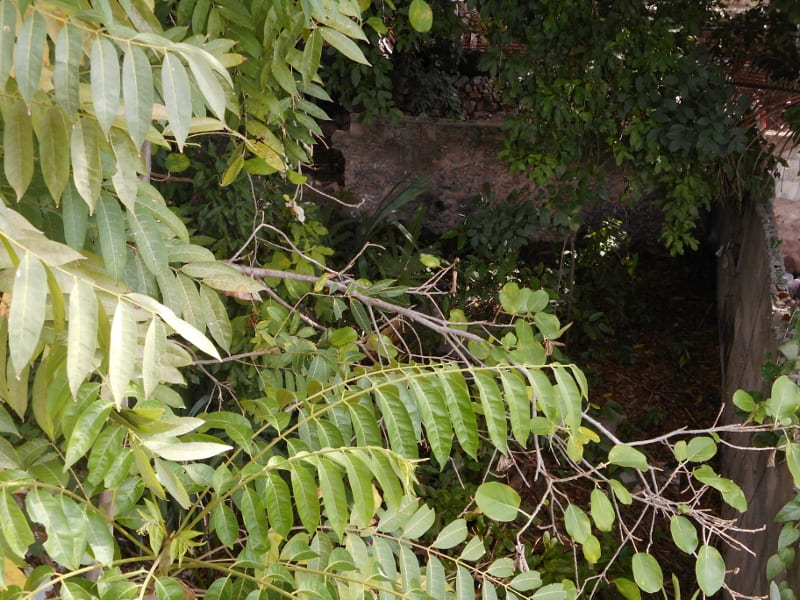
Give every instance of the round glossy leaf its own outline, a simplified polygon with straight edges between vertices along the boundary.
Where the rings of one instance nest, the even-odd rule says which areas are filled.
[[[518,493],[513,489],[507,485],[497,482],[489,482],[481,485],[477,490],[475,496],[475,500],[481,510],[491,519],[504,522],[514,520],[517,516],[521,499]]]
[[[430,30],[433,22],[433,14],[430,5],[424,0],[412,0],[409,10],[409,19],[410,23],[415,30],[421,33],[425,33]]]
[[[698,538],[696,530],[693,524],[685,517],[678,515],[673,515],[670,522],[670,531],[674,542],[680,549],[688,554],[693,553],[697,547],[698,543]]]
[[[705,595],[710,596],[716,593],[722,586],[724,582],[725,572],[725,563],[720,553],[715,548],[705,545],[700,548],[695,568],[695,571],[698,584]]]
[[[656,559],[648,553],[641,552],[634,555],[632,562],[632,567],[635,583],[644,591],[648,593],[655,593],[662,589],[663,585],[663,574],[660,566]]]

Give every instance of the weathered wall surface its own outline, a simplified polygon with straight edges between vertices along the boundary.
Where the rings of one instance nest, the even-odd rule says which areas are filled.
[[[725,209],[717,216],[720,248],[717,270],[718,309],[723,379],[723,397],[726,407],[723,417],[724,423],[737,423],[736,410],[730,400],[736,389],[769,393],[769,385],[761,378],[760,367],[766,361],[768,351],[774,358],[776,348],[786,335],[786,322],[781,319],[787,312],[777,294],[782,283],[783,259],[778,249],[773,208],[771,204],[751,208],[741,215],[734,209]],[[780,526],[772,522],[777,511],[794,496],[791,478],[784,466],[773,466],[774,457],[768,452],[739,451],[728,447],[723,449],[721,470],[723,475],[739,483],[747,497],[749,509],[743,516],[729,509],[725,518],[739,518],[738,524],[742,529],[763,530],[751,533],[741,533],[738,537],[756,556],[743,551],[726,550],[726,564],[737,571],[727,579],[733,589],[751,596],[767,595],[768,591],[765,575],[767,558],[776,551]],[[749,446],[749,436],[733,435],[725,438],[736,445]],[[800,584],[800,577],[794,573],[795,585]]]
[[[527,185],[525,178],[512,176],[497,156],[504,146],[500,120],[472,121],[458,121],[436,120],[423,117],[407,117],[394,124],[380,120],[366,126],[353,119],[348,131],[335,131],[332,137],[333,146],[345,155],[345,186],[365,201],[360,210],[372,213],[380,201],[400,182],[426,176],[430,179],[430,192],[419,200],[426,203],[426,223],[434,232],[443,233],[463,221],[463,203],[468,198],[480,194],[484,184],[490,183],[497,198],[505,198],[512,190]]]

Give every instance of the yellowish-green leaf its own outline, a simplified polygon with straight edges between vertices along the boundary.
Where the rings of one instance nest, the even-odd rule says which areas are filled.
[[[74,398],[77,398],[78,389],[93,368],[94,364],[95,351],[97,346],[97,321],[98,317],[97,300],[94,290],[90,285],[81,280],[76,279],[69,297],[69,322],[67,352],[67,372],[70,390]]]
[[[301,69],[301,73],[303,80],[305,86],[309,85],[316,75],[320,65],[323,39],[318,29],[314,29],[309,35],[303,50]]]
[[[630,492],[619,480],[615,479],[610,479],[609,482],[614,493],[614,495],[621,504],[626,505],[632,505],[632,496]]]
[[[640,451],[629,445],[618,444],[611,448],[609,452],[608,458],[611,463],[619,466],[636,468],[641,471],[648,471],[648,465],[646,456]]]
[[[61,29],[56,40],[55,57],[55,65],[53,79],[56,101],[70,119],[78,112],[80,106],[80,89],[79,72],[83,51],[83,42],[81,29],[70,23],[66,23]]]
[[[430,5],[424,0],[412,0],[409,10],[409,21],[412,27],[417,31],[421,33],[427,33],[431,29],[433,21],[433,14]]]
[[[159,383],[161,378],[161,359],[165,351],[167,342],[165,327],[159,318],[152,318],[145,337],[145,342],[143,351],[142,372],[144,393],[147,400]]]
[[[124,111],[129,134],[138,150],[144,142],[151,125],[154,98],[152,69],[146,54],[138,45],[131,44],[124,56],[122,68],[122,90],[124,102]]]
[[[240,173],[245,162],[243,154],[239,152],[236,152],[230,157],[228,165],[221,177],[220,184],[223,187],[227,186],[234,182]]]
[[[55,106],[50,106],[43,110],[34,105],[34,119],[33,123],[38,143],[40,165],[40,169],[48,189],[53,198],[58,202],[69,180],[70,170],[70,156],[65,150],[69,145],[70,133],[67,121],[61,109]]]
[[[200,297],[203,304],[203,311],[206,316],[208,330],[212,337],[223,350],[230,353],[230,347],[232,340],[232,326],[225,307],[216,291],[203,284],[200,287]]]
[[[45,319],[48,294],[47,276],[45,268],[39,260],[31,254],[26,252],[17,268],[14,279],[8,327],[9,355],[16,373],[20,373],[33,357],[38,345]]]
[[[612,530],[616,515],[613,505],[605,493],[599,489],[594,489],[591,494],[590,499],[590,510],[592,518],[595,524],[600,531],[609,532]]]
[[[64,469],[69,468],[89,451],[106,422],[112,406],[107,400],[101,399],[85,405],[77,419],[69,437],[64,462]]]
[[[127,213],[129,227],[143,261],[150,272],[156,276],[168,270],[168,256],[166,246],[160,230],[151,213],[145,209]]]
[[[38,9],[29,13],[23,22],[16,41],[14,68],[18,89],[26,104],[30,104],[38,88],[42,70],[47,30],[47,22]]]
[[[129,384],[133,376],[135,365],[136,348],[138,343],[135,316],[131,304],[121,298],[117,303],[116,309],[112,320],[109,356],[109,383],[113,398],[118,409],[124,407]]]
[[[512,488],[505,484],[498,482],[488,482],[479,486],[475,493],[475,500],[479,508],[491,519],[504,522],[513,521],[518,515],[518,511],[521,501],[519,494]]]
[[[102,142],[102,135],[95,121],[87,119],[81,119],[73,124],[70,142],[70,153],[73,169],[73,178],[76,189],[87,204],[92,213],[100,193],[102,181],[102,170],[100,146]]]
[[[34,166],[33,157],[33,129],[31,117],[25,104],[21,99],[4,101],[0,105],[4,119],[3,142],[4,148],[3,165],[6,178],[16,193],[18,200],[22,197],[29,185],[33,175]]]
[[[581,508],[573,504],[569,504],[564,513],[564,520],[566,531],[574,541],[580,544],[584,544],[591,534],[591,522],[587,514]]]
[[[191,96],[191,87],[188,75],[184,66],[176,55],[167,53],[162,64],[162,92],[166,106],[168,118],[171,130],[180,151],[183,151],[183,145],[188,134],[192,111]]]
[[[3,524],[0,533],[8,546],[15,556],[21,559],[25,556],[30,545],[34,543],[35,539],[25,516],[14,498],[5,488],[0,491],[0,520]]]
[[[98,36],[92,44],[90,59],[91,94],[97,120],[102,132],[107,135],[113,123],[120,100],[120,68],[118,55],[114,45],[106,36]]]
[[[14,3],[10,0],[0,0],[0,89],[3,89],[12,69],[14,53],[14,44],[16,40],[16,23],[17,11]]]
[[[644,591],[648,593],[657,593],[663,586],[663,575],[662,570],[657,560],[651,555],[645,552],[639,552],[634,555],[632,559],[632,567],[635,583]]]
[[[128,211],[135,211],[139,180],[137,174],[137,170],[145,168],[141,156],[136,150],[130,137],[118,128],[112,128],[110,134],[110,141],[116,160],[116,168],[112,176],[112,182],[118,197]]]
[[[201,280],[205,284],[215,289],[228,292],[243,293],[256,293],[265,289],[262,283],[243,275],[230,265],[215,261],[213,262],[195,262],[186,264],[180,269],[184,274]]]
[[[176,500],[181,507],[187,510],[192,503],[185,488],[179,479],[166,463],[165,463],[157,457],[154,460],[156,475],[159,481],[170,495]],[[181,597],[183,597],[183,589],[181,588]]]

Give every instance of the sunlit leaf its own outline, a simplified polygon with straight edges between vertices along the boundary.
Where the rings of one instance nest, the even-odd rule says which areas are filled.
[[[600,531],[609,532],[612,530],[616,515],[613,505],[607,495],[601,489],[594,489],[591,494],[590,499],[592,520]]]
[[[39,10],[35,10],[28,13],[21,26],[18,34],[14,56],[14,68],[17,86],[22,97],[26,104],[30,104],[38,88],[42,70],[47,30],[47,22]]]
[[[78,112],[80,106],[79,89],[79,72],[83,51],[83,42],[81,29],[68,22],[61,29],[56,40],[55,53],[55,64],[53,77],[55,97],[57,102],[66,114],[70,118]]]
[[[117,281],[123,280],[126,271],[127,255],[127,240],[123,213],[116,199],[108,193],[102,193],[96,205],[96,212],[95,221],[97,225],[101,252],[108,273]]]
[[[0,521],[3,525],[0,529],[0,535],[5,542],[16,557],[20,558],[24,557],[27,553],[29,546],[34,543],[35,539],[25,516],[12,495],[4,489],[0,489]]]
[[[78,389],[93,368],[95,352],[97,345],[98,312],[96,296],[93,287],[81,280],[76,279],[69,296],[69,322],[67,352],[67,372],[70,390],[73,396],[77,398]]]
[[[134,372],[135,362],[132,358],[136,356],[136,348],[138,343],[136,323],[133,308],[130,303],[120,299],[117,303],[111,326],[108,375],[109,383],[113,397],[118,409],[124,406],[129,384]]]
[[[141,148],[151,125],[153,100],[154,100],[153,77],[150,63],[144,51],[137,45],[131,44],[127,50],[123,59],[122,70],[122,90],[124,101],[124,111],[129,134],[137,148]]]
[[[319,31],[325,41],[345,56],[355,62],[367,65],[370,64],[358,46],[349,38],[336,30],[326,27],[319,27]]]
[[[41,262],[30,253],[26,252],[17,268],[12,289],[11,305],[8,321],[9,354],[11,362],[17,374],[28,364],[37,348],[46,316],[46,309],[48,294],[47,274]]]
[[[695,572],[698,585],[705,595],[711,596],[721,589],[723,585],[726,571],[726,566],[721,554],[712,546],[704,545],[698,550]]]
[[[3,89],[12,69],[14,53],[14,43],[16,39],[16,33],[17,11],[14,3],[9,0],[0,0],[0,89]]]
[[[475,500],[478,506],[489,518],[502,522],[513,521],[518,515],[518,511],[521,501],[519,494],[512,488],[505,484],[498,482],[487,482],[479,486],[475,493]]]
[[[567,532],[575,542],[582,544],[588,539],[591,534],[591,522],[587,514],[581,508],[573,504],[569,504],[564,512],[564,521]]]
[[[95,121],[87,119],[80,119],[73,124],[70,142],[70,153],[73,169],[73,180],[76,188],[90,210],[94,211],[95,205],[100,193],[102,181],[102,169],[100,148],[101,140],[101,133]]]
[[[639,552],[634,555],[632,559],[632,566],[635,583],[643,590],[648,593],[657,593],[663,586],[663,574],[660,566],[657,560],[651,554],[644,552]]]
[[[466,540],[468,532],[465,518],[459,518],[446,525],[438,534],[431,546],[438,549],[449,549],[460,544]]]
[[[412,0],[409,9],[409,21],[412,27],[417,31],[421,33],[426,33],[431,29],[433,21],[433,14],[430,5],[424,0]]]
[[[189,78],[185,68],[178,57],[168,52],[165,56],[162,65],[162,92],[166,106],[170,127],[178,147],[179,151],[183,151],[184,143],[188,134],[191,117],[191,88]]]
[[[120,95],[120,67],[117,52],[113,43],[106,36],[97,36],[92,44],[90,59],[90,67],[92,99],[98,124],[105,135],[107,135],[113,123],[119,105]]]
[[[617,444],[610,449],[608,456],[609,462],[620,466],[636,468],[643,472],[648,470],[648,465],[646,456],[640,451],[630,446],[622,444]]]
[[[4,173],[8,182],[16,193],[18,199],[22,198],[31,181],[34,169],[33,152],[33,127],[31,117],[24,101],[20,99],[0,103],[3,115],[3,143],[4,149],[3,163]]]

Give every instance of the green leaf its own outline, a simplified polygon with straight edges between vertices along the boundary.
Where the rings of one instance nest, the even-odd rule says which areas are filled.
[[[33,357],[38,345],[45,319],[48,294],[47,274],[41,262],[30,253],[26,252],[17,268],[14,279],[10,312],[8,316],[8,338],[10,359],[17,375],[25,368]]]
[[[215,116],[221,120],[225,120],[226,98],[226,92],[215,73],[205,60],[208,55],[202,54],[187,53],[182,56],[186,59],[198,88],[202,94],[208,107]]]
[[[233,331],[231,323],[228,317],[227,311],[217,292],[205,285],[200,285],[200,297],[203,307],[203,311],[206,316],[208,330],[212,337],[223,350],[230,352]]]
[[[112,128],[110,138],[111,144],[116,160],[116,167],[112,177],[114,189],[123,205],[130,211],[136,210],[139,185],[139,180],[136,167],[141,166],[144,171],[143,165],[139,165],[141,158],[134,147],[130,137],[126,135],[118,128]]]
[[[747,501],[742,490],[736,483],[729,479],[718,476],[709,465],[703,465],[694,470],[693,475],[699,481],[719,491],[724,501],[741,512],[747,511]]]
[[[4,173],[8,182],[14,190],[18,200],[22,198],[31,181],[34,169],[33,150],[33,129],[31,117],[28,113],[28,109],[23,100],[15,100],[0,104],[4,118],[3,141],[4,150],[3,163]]]
[[[164,325],[159,319],[155,318],[151,320],[147,331],[143,350],[142,367],[142,376],[145,399],[149,398],[161,380],[161,373],[162,365],[161,360],[166,350],[167,343],[166,332]]]
[[[781,424],[788,424],[796,420],[798,408],[800,410],[800,390],[795,382],[791,380],[788,376],[782,375],[776,379],[772,386],[771,396],[766,402],[767,414],[775,418],[776,421]]]
[[[84,248],[88,227],[89,213],[87,205],[82,199],[75,188],[72,181],[68,181],[67,185],[63,192],[61,197],[62,211],[62,216],[64,228],[64,238],[67,244],[76,251],[80,251]]]
[[[0,404],[0,433],[8,433],[20,437],[20,434],[15,424],[13,419],[6,409]]]
[[[80,108],[79,74],[80,65],[83,55],[83,38],[81,30],[71,23],[66,23],[61,29],[56,40],[55,53],[55,63],[53,81],[56,101],[70,119]]]
[[[213,442],[183,442],[164,444],[156,442],[145,442],[145,446],[155,454],[167,460],[179,462],[188,461],[198,461],[217,456],[232,449],[230,445]]]
[[[508,452],[508,439],[507,422],[505,408],[500,391],[493,377],[482,371],[473,372],[475,384],[478,390],[479,396],[490,438],[495,447],[504,454]]]
[[[642,452],[630,446],[622,444],[619,444],[612,447],[608,455],[609,462],[623,467],[631,467],[646,472],[648,468],[647,458]]]
[[[370,66],[362,51],[352,40],[341,33],[333,29],[321,26],[318,30],[325,41],[346,57],[355,62]]]
[[[285,538],[289,533],[294,524],[294,516],[292,510],[292,505],[291,495],[289,487],[285,481],[279,474],[272,471],[268,471],[262,481],[264,486],[263,496],[269,518],[270,525],[278,534]]]
[[[460,554],[459,559],[470,562],[474,562],[480,559],[486,552],[486,550],[482,540],[479,536],[475,536],[469,541]]]
[[[134,373],[136,350],[138,344],[136,323],[133,308],[129,302],[120,299],[117,303],[111,326],[108,375],[110,388],[117,408],[121,409],[125,404],[129,384]]]
[[[716,454],[717,448],[715,441],[710,437],[697,437],[692,439],[688,442],[687,449],[687,460],[694,462],[704,462],[711,459]]]
[[[458,565],[456,575],[456,591],[455,600],[475,600],[476,596],[475,591],[475,581],[470,571],[461,565]]]
[[[168,255],[166,246],[157,223],[150,212],[146,210],[140,210],[135,213],[131,212],[127,213],[129,227],[143,261],[148,270],[155,276],[168,271]]]
[[[737,390],[734,394],[732,400],[734,404],[740,409],[748,413],[752,412],[755,408],[755,402],[752,395],[743,390]]]
[[[105,566],[109,566],[113,563],[115,555],[115,543],[111,532],[112,528],[110,523],[105,520],[98,512],[88,511],[86,517],[88,536],[88,542],[95,560],[100,564]]]
[[[418,448],[416,442],[416,436],[411,418],[404,404],[395,390],[388,386],[375,388],[374,393],[376,401],[381,413],[392,450],[410,458],[416,458],[418,454]]]
[[[96,205],[96,212],[95,221],[97,225],[100,242],[100,248],[104,263],[109,274],[117,281],[122,281],[125,275],[127,259],[127,240],[123,213],[116,199],[108,193],[102,193]]]
[[[176,55],[166,53],[162,66],[162,92],[166,106],[169,123],[178,148],[182,153],[185,140],[188,135],[192,111],[191,99],[191,87],[188,75],[184,66]]]
[[[191,501],[185,487],[176,474],[168,464],[156,457],[154,459],[156,475],[159,481],[176,502],[184,509],[188,509],[191,505]]]
[[[202,280],[203,284],[222,291],[247,294],[263,291],[265,287],[263,283],[243,275],[232,266],[216,261],[210,262],[192,262],[186,264],[180,269],[185,275]]]
[[[120,99],[120,67],[116,49],[113,43],[106,36],[98,36],[92,44],[90,58],[91,94],[97,120],[102,131],[107,136],[115,117]]]
[[[239,537],[239,525],[235,513],[227,504],[220,502],[211,510],[211,524],[212,530],[216,533],[220,540],[227,548],[232,549],[236,543]]]
[[[564,588],[564,583],[553,583],[545,586],[536,591],[532,596],[532,600],[565,600],[569,597],[567,592]]]
[[[591,536],[591,522],[587,514],[579,507],[573,504],[569,504],[564,512],[564,520],[566,531],[575,542],[582,544]]]
[[[146,54],[138,45],[131,44],[124,56],[122,67],[122,92],[124,100],[124,109],[128,132],[137,149],[141,148],[151,126],[154,97],[153,79],[151,66]]]
[[[698,546],[698,538],[695,526],[686,517],[679,515],[672,515],[670,522],[670,530],[672,538],[678,548],[688,554],[692,554]]]
[[[5,489],[0,489],[0,521],[2,525],[0,529],[0,534],[13,554],[21,560],[25,556],[30,545],[34,543],[35,539],[25,516],[12,495]]]
[[[310,533],[315,531],[320,522],[320,510],[319,501],[317,497],[317,486],[314,478],[310,471],[303,466],[295,463],[290,464],[290,473],[295,506],[301,521],[305,529]]]
[[[616,515],[613,505],[607,495],[601,489],[594,489],[591,494],[590,498],[591,512],[592,518],[599,531],[608,532],[612,530]]]
[[[100,193],[102,181],[102,168],[100,146],[102,140],[100,131],[95,121],[83,118],[73,124],[72,132],[70,140],[70,153],[73,169],[73,179],[76,189],[87,204],[92,213]]]
[[[644,552],[639,552],[634,555],[632,559],[632,567],[635,583],[644,591],[648,593],[655,593],[662,589],[663,585],[663,576],[661,568],[657,560],[651,554]]]
[[[517,574],[509,583],[510,587],[517,591],[528,592],[540,588],[542,585],[542,578],[540,573],[534,570],[530,570]]]
[[[27,493],[25,504],[32,521],[37,522],[43,525],[47,535],[44,547],[51,559],[69,569],[74,570],[79,567],[85,550],[88,538],[88,529],[85,515],[76,503],[62,494],[53,496],[39,488],[34,488]]]
[[[450,419],[457,439],[468,456],[476,459],[479,442],[477,419],[474,411],[466,382],[463,375],[460,371],[447,369],[438,373],[447,406],[450,413]]]
[[[349,513],[347,503],[347,496],[341,471],[338,466],[328,459],[323,457],[318,460],[317,469],[325,512],[333,531],[340,539],[348,524]]]
[[[602,549],[599,541],[595,535],[589,535],[583,543],[582,546],[582,552],[588,564],[593,565],[599,561],[602,555]]]
[[[704,545],[699,549],[695,568],[695,572],[698,584],[705,595],[711,596],[722,588],[724,581],[726,569],[725,563],[720,553],[713,547]]]
[[[35,109],[34,114],[39,116],[33,120],[39,151],[40,169],[48,190],[57,203],[61,198],[70,178],[70,166],[69,155],[65,150],[69,144],[69,131],[66,118],[60,108],[51,106],[42,111]]]
[[[627,600],[641,600],[641,595],[640,590],[636,584],[628,579],[619,577],[616,577],[613,581],[619,593]]]
[[[44,50],[46,45],[47,22],[38,9],[29,13],[23,22],[18,34],[14,56],[15,57],[14,68],[18,89],[25,103],[30,105],[38,88],[43,65]]]
[[[411,378],[408,382],[409,389],[413,392],[423,420],[431,450],[439,465],[445,465],[449,457],[452,445],[452,434],[448,411],[445,400],[439,387],[434,380]]]
[[[15,5],[9,0],[0,0],[0,89],[4,89],[13,65],[14,49],[14,44],[16,40],[16,31],[17,11]]]
[[[95,350],[97,346],[98,312],[96,296],[93,287],[81,280],[76,279],[69,296],[69,323],[67,349],[67,374],[70,388],[73,398],[77,398],[78,389],[94,367]]]
[[[309,35],[303,50],[301,66],[301,74],[303,79],[304,85],[308,86],[312,81],[316,75],[320,65],[323,42],[322,34],[318,29],[314,29]]]
[[[286,66],[284,57],[280,56],[276,56],[271,63],[271,72],[273,76],[283,90],[293,97],[298,96],[298,92],[292,71]]]
[[[466,540],[468,532],[465,518],[459,518],[446,525],[439,533],[432,544],[432,547],[439,549],[450,549],[460,544]]]
[[[183,587],[177,579],[170,577],[160,577],[155,580],[155,588],[157,600],[185,600],[184,591]]]
[[[517,517],[521,499],[519,495],[514,489],[509,486],[499,482],[488,482],[479,486],[475,493],[475,500],[479,508],[490,518],[497,521],[506,522],[513,521]]]
[[[421,33],[427,33],[431,29],[433,21],[433,14],[430,5],[424,0],[412,0],[409,10],[409,21],[412,27],[417,31]]]
[[[96,440],[107,419],[112,407],[110,403],[105,400],[96,400],[83,408],[69,437],[64,462],[65,469],[70,467],[87,453]]]
[[[426,505],[421,505],[408,521],[403,529],[402,537],[414,540],[419,538],[427,532],[434,525],[436,514],[434,510]]]
[[[505,400],[508,405],[512,432],[516,440],[525,447],[531,432],[531,413],[532,403],[531,394],[521,374],[516,371],[501,371],[499,374],[501,378]]]

